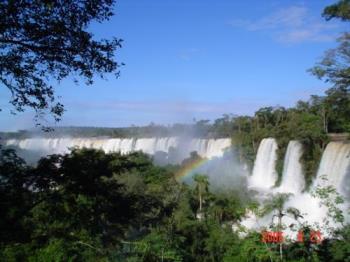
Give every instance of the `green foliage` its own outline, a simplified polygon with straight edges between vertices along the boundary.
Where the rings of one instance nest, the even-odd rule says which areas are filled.
[[[31,193],[29,185],[27,185],[27,181],[31,179],[30,168],[26,166],[25,162],[20,158],[16,154],[13,150],[2,150],[0,146],[0,193],[1,197],[0,206],[1,219],[0,221],[1,241],[11,243],[27,241],[29,232],[30,224],[27,220],[18,220],[17,218],[23,216],[26,211],[30,208],[34,199]]]
[[[106,73],[118,73],[120,64],[114,61],[115,50],[121,46],[121,40],[115,38],[111,40],[95,40],[92,34],[86,30],[90,23],[107,21],[112,15],[114,0],[84,1],[72,1],[68,3],[63,3],[59,1],[33,1],[29,0],[19,1],[4,0],[0,5],[0,12],[2,16],[0,23],[0,47],[1,51],[0,60],[0,84],[8,89],[12,95],[10,102],[16,111],[22,112],[27,107],[34,109],[36,113],[36,119],[40,119],[46,114],[53,116],[55,120],[59,120],[64,111],[63,105],[59,102],[55,103],[55,93],[52,85],[52,80],[60,81],[71,76],[79,76],[84,78],[87,84],[92,84],[95,75],[103,77]]]
[[[252,232],[241,241],[236,241],[234,245],[232,245],[225,255],[223,261],[227,262],[236,261],[262,261],[260,262],[269,261],[278,261],[276,253],[269,248],[266,244],[262,243],[260,234],[256,232]]]
[[[341,0],[336,3],[332,5],[326,7],[322,15],[324,16],[326,20],[329,20],[335,18],[341,19],[342,21],[346,21],[350,20],[350,1],[348,0]]]
[[[6,261],[202,261],[280,261],[276,244],[262,243],[260,232],[250,232],[245,236],[240,236],[232,230],[232,225],[241,220],[250,204],[243,200],[236,192],[219,193],[209,192],[207,177],[199,175],[195,177],[197,189],[187,186],[176,181],[170,169],[154,166],[146,154],[134,153],[128,155],[106,154],[100,150],[74,150],[68,155],[54,155],[41,159],[36,167],[30,168],[11,150],[2,150],[0,157],[1,193],[2,193],[1,210],[4,215],[0,219],[2,227],[0,241],[0,257]],[[344,231],[334,231],[334,237],[317,246],[310,243],[285,243],[282,250],[287,261],[346,261],[349,253],[349,234],[348,226],[344,224]],[[266,212],[276,211],[281,218],[287,214],[299,219],[300,213],[295,209],[284,210],[283,204],[287,199],[288,195],[279,195],[267,203],[262,210],[256,202],[255,209]],[[342,202],[340,198],[333,198],[335,191],[327,187],[317,191],[325,205],[330,206],[331,218],[340,218],[336,204]],[[197,218],[199,206],[198,199],[200,193],[205,201],[201,211],[203,215],[201,219]]]
[[[143,261],[182,261],[181,257],[182,257],[181,250],[179,247],[180,243],[176,243],[175,239],[170,239],[168,233],[155,230],[149,234],[144,237],[137,246],[137,252],[141,254]]]
[[[330,257],[331,255],[333,261],[341,262],[339,261],[349,262],[350,260],[350,225],[346,225],[346,226],[340,229],[335,232],[337,238],[333,241],[330,244]]]
[[[1,219],[1,244],[7,253],[8,245],[14,242],[26,244],[38,251],[38,259],[52,256],[59,257],[91,257],[89,253],[93,252],[100,256],[107,256],[108,252],[118,247],[127,234],[132,237],[134,230],[140,230],[140,226],[147,228],[160,221],[171,213],[175,206],[179,187],[172,174],[159,167],[155,167],[146,155],[139,153],[135,153],[125,156],[118,154],[106,154],[101,151],[83,149],[85,150],[73,150],[69,155],[54,155],[41,159],[36,168],[27,168],[23,161],[17,157],[13,151],[7,150],[2,151],[0,164],[1,176],[1,188],[3,199],[1,203],[1,209],[4,215]],[[133,179],[124,179],[128,173]],[[61,245],[68,245],[64,249]],[[14,233],[18,231],[18,236]]]
[[[331,222],[334,222],[344,226],[344,217],[342,209],[338,206],[344,203],[344,199],[336,190],[333,186],[327,184],[327,179],[324,175],[321,179],[322,180],[321,185],[318,184],[315,190],[311,192],[314,197],[320,199],[321,204],[327,207],[327,217],[324,222],[327,226],[327,231],[332,235],[335,229],[331,226]]]
[[[338,47],[326,51],[324,56],[310,71],[312,74],[328,83],[333,84],[333,87],[326,91],[327,96],[322,100],[322,110],[326,127],[329,127],[331,132],[349,132],[349,124],[350,120],[349,116],[350,108],[350,96],[349,92],[350,82],[350,34],[346,31],[342,36],[338,38]],[[348,22],[350,18],[350,1],[346,0],[341,0],[334,4],[329,6],[324,9],[323,16],[328,20],[333,18],[337,18]]]
[[[193,177],[193,178],[195,182],[195,192],[198,196],[199,206],[199,215],[203,215],[201,213],[202,211],[204,201],[205,203],[206,201],[206,196],[208,195],[209,189],[209,184],[208,177],[204,175],[196,174]]]

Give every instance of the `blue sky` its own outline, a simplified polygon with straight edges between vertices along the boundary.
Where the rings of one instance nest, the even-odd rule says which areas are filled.
[[[67,110],[60,125],[91,126],[117,126],[144,125],[152,122],[165,124],[177,122],[190,122],[194,119],[215,119],[225,113],[252,115],[259,107],[279,105],[288,107],[294,105],[296,101],[307,98],[312,94],[322,94],[327,86],[309,74],[306,69],[312,67],[325,50],[336,46],[335,38],[345,29],[345,24],[338,22],[325,22],[321,15],[323,7],[335,2],[326,0],[300,1],[248,0],[243,1],[215,0],[119,0],[115,8],[115,16],[109,21],[102,24],[92,24],[91,30],[97,38],[107,38],[113,36],[124,39],[123,48],[117,52],[117,60],[126,64],[121,70],[121,75],[117,80],[111,75],[105,80],[96,79],[94,86],[85,86],[82,81],[78,86],[67,80],[56,86],[56,90]],[[33,127],[33,113],[29,110],[16,116],[9,114],[10,107],[6,104],[10,97],[6,89],[0,88],[0,130],[14,130]]]

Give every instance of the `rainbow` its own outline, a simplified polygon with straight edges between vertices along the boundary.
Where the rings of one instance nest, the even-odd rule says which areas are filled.
[[[201,158],[201,157],[197,159],[188,163],[187,163],[181,167],[179,171],[175,174],[175,178],[178,180],[183,180],[192,176],[193,176],[195,170],[203,166],[208,162],[214,159],[210,158]],[[224,152],[230,150],[230,148],[227,148],[222,151]]]
[[[193,175],[193,171],[198,168],[202,166],[210,160],[211,159],[203,158],[199,158],[199,159],[192,161],[187,164],[186,164],[175,174],[175,178],[178,180],[182,180],[190,177]]]

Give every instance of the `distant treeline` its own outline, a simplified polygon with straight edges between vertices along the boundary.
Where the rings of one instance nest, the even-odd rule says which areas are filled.
[[[142,138],[153,137],[188,136],[203,138],[217,138],[230,137],[232,133],[233,129],[224,130],[216,125],[221,123],[220,121],[212,124],[209,120],[201,120],[190,124],[186,124],[160,125],[152,123],[146,126],[116,127],[77,127],[73,126],[63,127],[58,127],[50,128],[51,130],[47,132],[43,132],[41,129],[35,130],[20,130],[16,132],[0,132],[0,137],[4,139],[15,138],[19,139],[38,136],[45,137],[101,137],[124,138],[135,138],[142,137]]]

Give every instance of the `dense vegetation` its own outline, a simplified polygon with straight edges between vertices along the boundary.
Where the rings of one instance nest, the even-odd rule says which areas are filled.
[[[247,197],[243,198],[234,191],[212,192],[207,178],[201,175],[195,176],[193,186],[185,185],[175,179],[176,167],[158,167],[153,165],[151,159],[142,153],[133,153],[129,155],[106,154],[102,151],[84,149],[64,155],[54,155],[42,158],[36,167],[27,166],[12,150],[2,150],[0,156],[1,190],[0,247],[0,254],[2,261],[241,261],[277,261],[280,253],[278,244],[268,244],[261,242],[260,232],[236,230],[232,232],[232,226],[243,218],[247,209],[259,210],[258,204]],[[325,240],[319,245],[309,242],[299,243],[289,240],[283,245],[284,257],[290,261],[346,261],[349,257],[350,247],[349,243],[350,233],[349,227],[345,226],[341,231],[334,232],[332,238]],[[261,210],[270,211],[281,209],[287,196],[283,196],[265,204]],[[308,227],[303,224],[306,233]]]
[[[243,238],[239,238],[239,233],[232,232],[232,225],[241,219],[252,200],[239,198],[237,192],[210,192],[206,177],[199,175],[194,178],[195,182],[194,186],[190,187],[175,180],[173,168],[156,167],[146,155],[137,152],[129,155],[109,154],[98,151],[85,149],[65,155],[54,155],[41,159],[36,168],[27,166],[12,150],[2,150],[0,155],[1,189],[2,200],[0,208],[2,215],[0,222],[1,242],[1,257],[6,261],[160,261],[216,261],[236,261],[247,257],[251,261],[268,261],[277,259],[278,249],[273,246],[268,247],[260,241],[260,234],[251,232]],[[321,258],[337,256],[341,259],[346,258],[349,243],[339,240],[328,240],[321,246],[306,244],[295,244],[291,242],[284,247],[290,257],[303,252],[304,258],[315,256]],[[334,254],[327,250],[341,246],[341,251]],[[349,231],[345,231],[345,237],[349,238]]]

